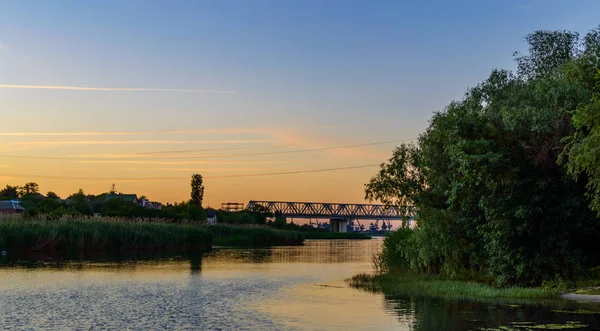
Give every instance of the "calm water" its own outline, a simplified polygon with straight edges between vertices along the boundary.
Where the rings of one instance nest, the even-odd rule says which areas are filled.
[[[600,306],[560,301],[547,303],[491,302],[456,301],[427,298],[386,296],[348,288],[343,280],[353,274],[371,271],[370,257],[381,249],[381,240],[365,241],[307,241],[306,246],[251,250],[245,249],[218,250],[199,259],[159,259],[145,262],[95,263],[64,263],[35,268],[13,267],[0,268],[0,329],[141,329],[272,330],[473,330],[484,329],[527,330],[532,322],[537,330],[544,325],[550,329],[563,327],[600,330]]]

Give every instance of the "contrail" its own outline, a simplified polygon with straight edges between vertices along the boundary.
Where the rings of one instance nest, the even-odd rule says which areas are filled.
[[[67,86],[48,86],[26,85],[0,84],[0,88],[17,89],[39,89],[62,90],[90,91],[147,91],[170,92],[202,93],[236,93],[232,90],[214,90],[192,89],[178,89],[156,88],[121,88],[89,87]]]

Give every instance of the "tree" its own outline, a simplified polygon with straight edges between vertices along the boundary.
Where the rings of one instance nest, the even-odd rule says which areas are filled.
[[[273,222],[273,226],[280,229],[285,227],[287,223],[287,220],[284,214],[278,211],[277,210],[274,214],[274,218],[275,218]]]
[[[82,189],[79,189],[78,192],[73,194],[68,197],[68,200],[70,200],[69,207],[75,214],[88,215],[92,215],[93,210],[92,209],[91,203],[87,197]]]
[[[596,212],[600,218],[600,69],[595,76],[596,80],[592,102],[588,104],[581,104],[575,111],[573,115],[573,124],[575,128],[574,134],[566,140],[569,144],[562,154],[563,160],[567,165],[569,173],[576,178],[587,182],[587,196],[590,200],[590,208]]]
[[[191,184],[191,203],[195,205],[202,206],[203,197],[204,193],[203,179],[201,175],[199,174],[194,174],[192,175]]]
[[[57,194],[52,191],[50,191],[46,194],[46,198],[51,199],[60,199],[60,198]]]
[[[28,182],[22,187],[20,187],[19,194],[20,197],[37,194],[39,193],[39,185],[36,183],[32,182]]]
[[[10,200],[17,199],[18,197],[19,188],[18,186],[14,186],[6,185],[5,189],[0,190],[0,200]]]
[[[565,31],[537,31],[526,36],[525,39],[529,45],[529,55],[517,57],[518,67],[518,72],[522,75],[531,78],[541,77],[550,73],[556,69],[574,59],[578,52],[579,34],[575,32]]]
[[[593,90],[600,76],[593,80],[600,67],[598,59],[600,40],[597,29],[587,34],[582,47],[576,33],[540,31],[529,35],[530,53],[516,58],[519,70],[516,74],[503,70],[494,70],[486,80],[468,91],[462,100],[450,103],[443,111],[434,114],[427,129],[419,138],[417,145],[401,145],[365,187],[367,198],[398,206],[414,204],[418,228],[410,234],[397,239],[403,243],[386,248],[402,267],[421,272],[440,273],[453,277],[468,275],[488,277],[498,285],[537,285],[557,277],[568,279],[582,275],[586,268],[600,266],[600,255],[596,246],[600,236],[599,215],[587,207],[586,195],[592,200],[600,194],[600,103],[600,90]],[[569,163],[566,168],[558,161],[562,151]],[[581,177],[579,183],[573,179],[573,175]]]

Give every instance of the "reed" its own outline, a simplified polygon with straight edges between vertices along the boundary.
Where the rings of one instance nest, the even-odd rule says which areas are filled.
[[[63,217],[56,219],[47,219],[42,216],[33,218],[23,218],[11,216],[0,216],[0,250],[50,251],[87,251],[100,250],[109,251],[132,250],[163,250],[172,249],[186,251],[208,251],[212,246],[214,236],[205,229],[197,225],[187,223],[177,224],[139,219]]]
[[[475,299],[479,298],[494,299],[508,298],[513,299],[545,299],[557,297],[558,292],[539,288],[523,288],[519,287],[501,288],[494,287],[486,284],[470,281],[465,281],[445,279],[439,276],[402,273],[387,274],[374,275],[366,274],[358,274],[347,280],[347,282],[350,286],[374,292],[380,292],[391,295],[416,296],[447,297],[455,299]]]

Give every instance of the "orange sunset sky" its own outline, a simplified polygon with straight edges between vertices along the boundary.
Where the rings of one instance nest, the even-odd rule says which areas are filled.
[[[515,69],[511,53],[525,50],[524,36],[537,29],[566,29],[584,31],[597,24],[597,12],[589,9],[593,2],[571,2],[568,7],[537,1],[508,2],[500,1],[438,2],[434,12],[429,5],[413,1],[370,2],[306,1],[92,1],[3,1],[0,5],[0,185],[21,185],[32,180],[38,183],[42,193],[53,190],[63,198],[81,188],[91,195],[109,191],[113,182],[119,192],[136,193],[165,203],[189,199],[191,173],[201,173],[205,178],[205,205],[219,206],[221,202],[245,202],[252,199],[330,202],[364,202],[364,185],[400,142],[414,139],[426,128],[428,119],[488,75],[493,68]]]

